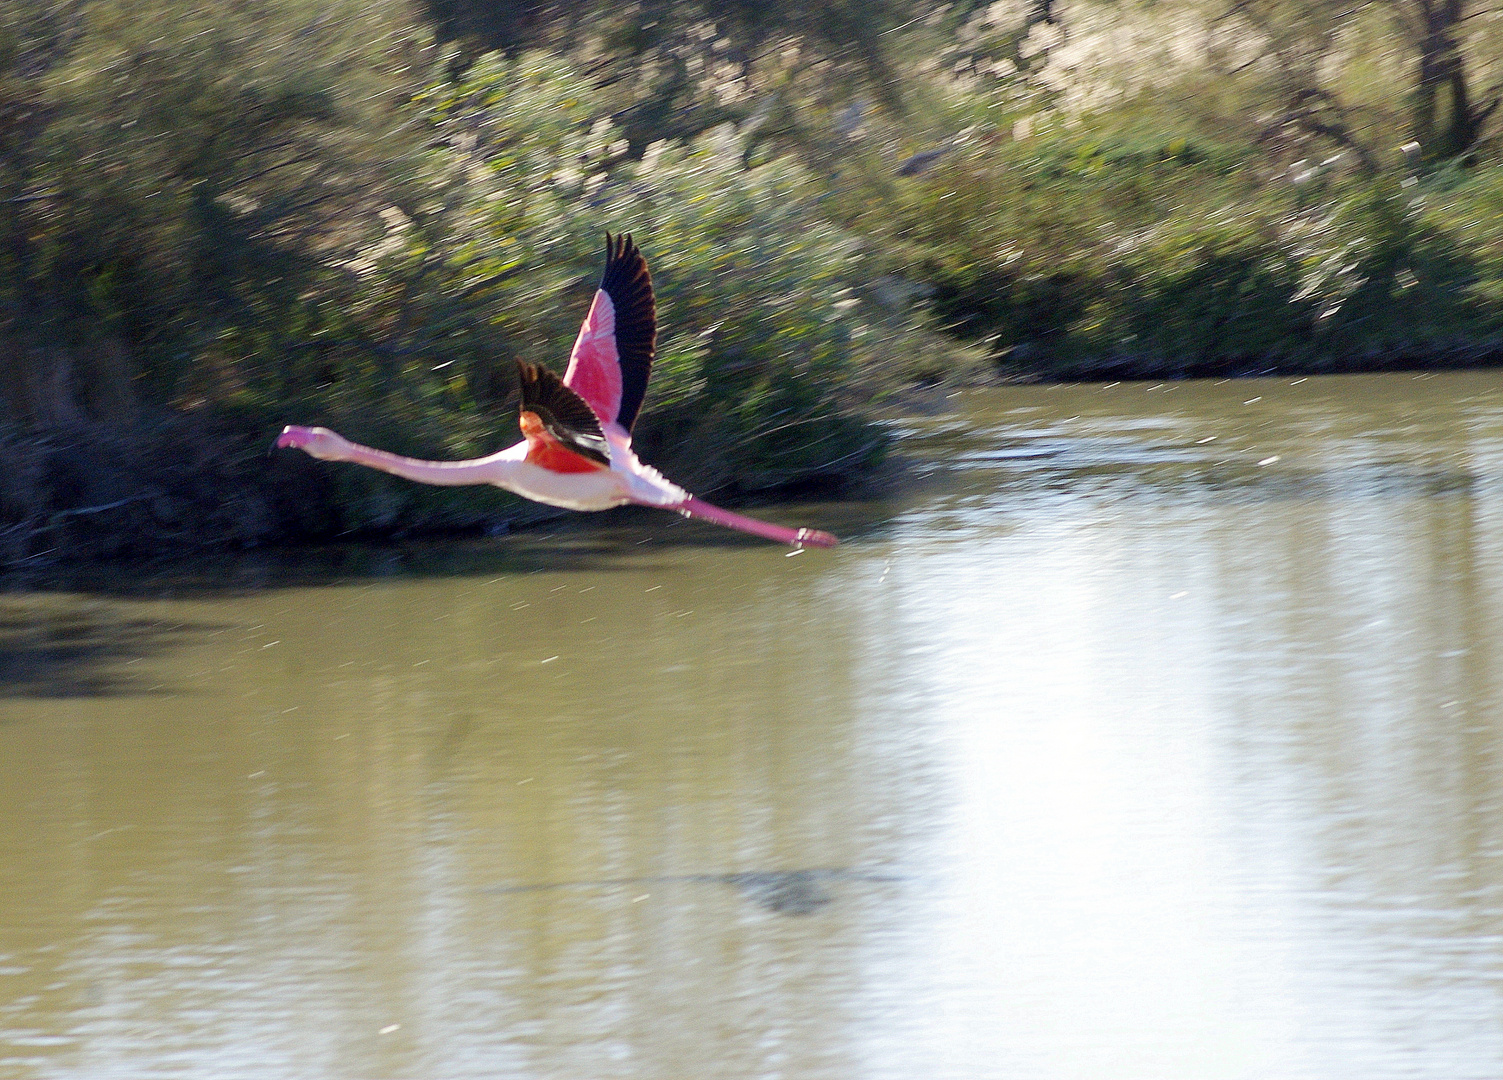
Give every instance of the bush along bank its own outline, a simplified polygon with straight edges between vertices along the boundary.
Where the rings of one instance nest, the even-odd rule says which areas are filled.
[[[58,243],[0,268],[29,274],[10,283],[11,310],[47,310],[52,324],[5,319],[0,343],[16,361],[0,390],[12,420],[1,443],[0,562],[131,555],[302,538],[481,529],[532,515],[507,494],[483,488],[422,488],[373,471],[266,460],[265,447],[283,423],[326,424],[361,442],[428,459],[479,456],[516,441],[515,359],[563,365],[600,273],[605,229],[634,232],[651,261],[659,302],[659,357],[637,438],[642,455],[691,488],[734,502],[805,484],[837,485],[865,474],[887,450],[870,408],[920,355],[954,349],[924,325],[923,315],[870,291],[866,244],[819,212],[820,185],[798,162],[781,158],[748,168],[733,130],[716,130],[684,145],[655,144],[639,159],[621,157],[621,136],[589,84],[556,57],[479,61],[463,80],[416,90],[387,118],[408,133],[407,153],[376,163],[350,159],[347,126],[370,118],[340,116],[337,99],[287,102],[297,133],[266,124],[314,158],[328,155],[380,185],[379,198],[304,175],[293,192],[306,204],[340,208],[317,228],[277,209],[286,192],[258,187],[280,173],[200,183],[185,175],[177,192],[147,185],[90,188],[87,167],[70,180],[39,144],[39,183],[73,182],[72,201],[23,203],[38,219],[14,223],[20,248],[50,228]],[[108,227],[105,202],[139,197],[144,218],[135,232]],[[170,126],[173,117],[145,112],[127,131]],[[94,253],[89,262],[54,257],[71,245]],[[149,240],[173,248],[126,258]],[[110,176],[129,172],[133,161],[108,159]]]
[[[900,213],[881,226],[905,258],[904,271],[927,284],[935,318],[957,337],[983,345],[1000,374],[1027,379],[1170,378],[1486,366],[1503,362],[1503,165],[1399,178],[1354,176],[1333,179],[1316,197],[1287,181],[1269,185],[1208,155],[1116,161],[1062,143],[1052,146],[1012,144],[959,156],[903,192]]]

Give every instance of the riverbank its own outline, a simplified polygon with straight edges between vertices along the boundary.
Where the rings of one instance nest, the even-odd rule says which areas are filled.
[[[413,484],[366,469],[322,463],[297,453],[266,451],[275,428],[234,415],[164,413],[139,421],[81,423],[28,432],[0,428],[0,576],[30,573],[47,567],[155,560],[273,546],[290,547],[352,541],[391,543],[419,537],[496,535],[540,526],[568,513],[486,487],[436,488]],[[1266,359],[1211,364],[1138,357],[1103,358],[1042,371],[999,371],[994,377],[913,386],[889,395],[884,411],[890,416],[943,414],[955,408],[955,395],[999,383],[1111,383],[1503,368],[1503,344],[1457,344],[1448,350],[1376,353],[1330,369]],[[906,472],[900,443],[885,435],[882,462],[750,492],[732,485],[703,491],[732,506],[774,504],[782,498],[891,489],[903,483]]]
[[[494,452],[515,433],[515,359],[563,364],[600,275],[603,232],[633,232],[652,267],[659,331],[652,384],[635,439],[640,456],[690,489],[733,505],[876,476],[889,442],[881,421],[912,400],[996,381],[1121,381],[1484,367],[1503,363],[1503,149],[1492,104],[1452,112],[1450,135],[1410,99],[1416,59],[1446,35],[1409,43],[1372,10],[1327,24],[1202,4],[948,9],[852,5],[849,24],[775,6],[752,27],[730,6],[612,10],[611,33],[583,40],[557,6],[524,27],[479,5],[468,22],[404,0],[340,6],[314,20],[293,0],[233,11],[151,0],[127,20],[111,4],[85,4],[74,16],[1,19],[0,74],[15,107],[0,113],[0,384],[0,569],[47,560],[104,560],[328,539],[496,531],[551,513],[490,489],[427,489],[378,474],[263,453],[281,423],[317,424],[400,454],[454,460]],[[1489,81],[1500,20],[1450,48],[1445,70]],[[1314,49],[1294,72],[1280,41]]]

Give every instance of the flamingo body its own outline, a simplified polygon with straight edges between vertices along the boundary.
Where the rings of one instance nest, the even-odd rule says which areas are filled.
[[[441,462],[412,459],[353,443],[325,428],[286,426],[274,445],[298,448],[321,460],[350,461],[420,482],[439,485],[492,484],[538,502],[578,511],[598,511],[630,503],[659,507],[791,545],[834,546],[836,537],[817,530],[787,528],[734,513],[702,501],[640,461],[631,447],[631,430],[643,401],[655,352],[655,303],[647,264],[629,236],[607,236],[607,265],[574,345],[564,378],[545,368],[519,361],[522,441],[495,454],[465,461]]]

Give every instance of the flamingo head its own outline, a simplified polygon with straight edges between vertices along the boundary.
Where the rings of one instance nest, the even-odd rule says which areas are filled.
[[[344,458],[351,444],[337,433],[322,427],[305,427],[290,425],[284,428],[274,444],[274,448],[292,448],[301,449],[313,457],[324,460],[338,460]]]

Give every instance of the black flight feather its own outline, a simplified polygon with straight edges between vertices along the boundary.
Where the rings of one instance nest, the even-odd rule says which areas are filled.
[[[651,278],[646,261],[628,233],[612,238],[607,232],[607,259],[600,286],[611,298],[615,319],[615,337],[622,378],[622,390],[617,422],[629,432],[642,405],[655,355],[656,317]]]
[[[579,394],[564,384],[559,376],[545,367],[518,361],[518,368],[522,411],[532,412],[538,416],[545,428],[558,442],[579,455],[609,466],[609,446],[595,413]]]

